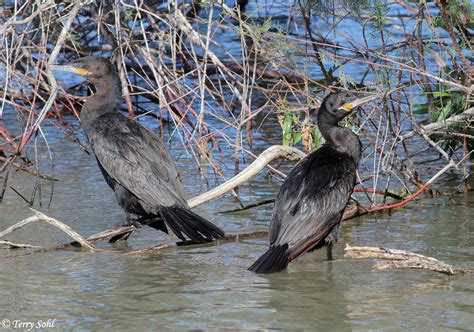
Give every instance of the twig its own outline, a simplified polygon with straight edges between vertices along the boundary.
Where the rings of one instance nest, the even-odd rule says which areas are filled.
[[[234,209],[230,210],[227,210],[219,212],[219,214],[225,214],[238,212],[246,210],[260,206],[270,204],[275,202],[275,199],[266,199],[268,200],[263,200],[263,201],[252,204],[247,205],[241,208]]]
[[[395,208],[400,207],[406,204],[414,199],[420,194],[432,183],[440,176],[446,172],[448,170],[453,167],[457,167],[455,163],[451,161],[450,163],[449,163],[422,186],[420,187],[418,191],[406,199],[400,202],[394,204],[376,207],[369,210],[368,213],[371,213]]]
[[[80,9],[81,5],[81,0],[74,0],[73,8],[72,8],[60,34],[59,35],[55,45],[48,59],[47,74],[49,80],[51,85],[51,93],[43,108],[38,115],[38,116],[32,127],[25,134],[18,148],[18,153],[23,149],[31,137],[36,131],[40,125],[53,104],[56,98],[58,87],[57,82],[52,71],[50,67],[54,62],[59,53],[68,34],[71,25]]]
[[[420,126],[420,132],[429,135],[431,131],[436,131],[442,129],[447,129],[450,125],[464,122],[465,121],[474,115],[474,106],[461,113],[453,116],[447,119],[436,122],[426,125]],[[416,135],[417,133],[416,131],[412,131],[404,135],[401,135],[398,137],[400,141],[410,138]]]
[[[23,171],[30,174],[35,175],[42,179],[50,181],[58,181],[58,180],[54,178],[44,174],[40,173],[38,174],[36,171],[28,169],[26,166],[16,162],[13,162],[12,165],[19,170]],[[0,161],[7,162],[9,161],[9,158],[7,158],[0,156]]]
[[[37,2],[40,4],[38,7],[32,14],[25,18],[21,20],[12,20],[14,19],[9,20],[4,24],[0,27],[0,35],[4,35],[5,31],[12,26],[25,24],[30,22],[34,20],[40,13],[47,10],[50,5],[54,6],[55,5],[53,0],[45,0]],[[1,6],[5,6],[6,5],[2,2]],[[13,15],[12,18],[17,16]]]

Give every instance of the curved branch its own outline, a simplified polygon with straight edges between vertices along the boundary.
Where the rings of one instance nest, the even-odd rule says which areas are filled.
[[[305,153],[293,147],[279,145],[275,145],[268,148],[261,153],[256,160],[236,176],[217,187],[207,192],[189,200],[188,201],[188,205],[192,208],[202,204],[218,197],[247,181],[258,173],[272,161],[278,158],[283,158],[291,160],[298,160],[303,158],[307,155]]]

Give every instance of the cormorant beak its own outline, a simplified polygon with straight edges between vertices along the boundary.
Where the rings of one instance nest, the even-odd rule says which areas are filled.
[[[343,105],[338,109],[340,109],[345,111],[348,112],[352,111],[355,108],[363,104],[377,99],[378,97],[379,99],[379,95],[373,95],[366,97],[357,99]]]
[[[66,65],[52,65],[49,67],[53,70],[56,70],[61,71],[70,72],[84,76],[88,74],[89,72],[81,67],[83,66],[81,65],[73,65],[70,64]]]

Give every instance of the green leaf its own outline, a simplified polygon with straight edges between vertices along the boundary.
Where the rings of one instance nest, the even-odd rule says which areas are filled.
[[[437,92],[433,92],[433,96],[437,98],[442,97],[448,97],[452,94],[448,91],[435,91]]]
[[[416,114],[426,114],[426,113],[428,109],[427,104],[414,104],[412,105],[413,109],[413,113]]]
[[[290,145],[291,141],[292,133],[292,123],[291,114],[289,113],[287,113],[284,120],[283,125],[283,145]]]
[[[314,133],[313,138],[314,136],[315,149],[319,149],[324,143],[324,139],[318,128],[315,127],[313,130],[314,130]]]
[[[294,131],[293,134],[293,145],[295,145],[299,143],[301,141],[302,135],[301,131]]]
[[[436,113],[436,122],[444,120],[448,118],[452,112],[452,101],[450,100],[448,100],[443,108]]]

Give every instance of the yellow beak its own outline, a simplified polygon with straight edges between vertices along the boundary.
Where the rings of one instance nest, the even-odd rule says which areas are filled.
[[[377,99],[378,97],[379,99],[379,95],[373,95],[366,97],[357,99],[343,105],[338,109],[341,109],[348,112],[357,107],[363,104]]]
[[[87,70],[73,66],[74,65],[52,65],[49,67],[53,70],[63,71],[70,72],[81,75],[82,77],[90,73]]]

